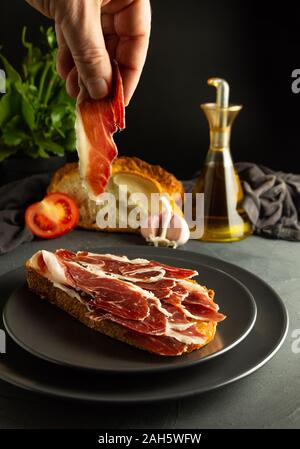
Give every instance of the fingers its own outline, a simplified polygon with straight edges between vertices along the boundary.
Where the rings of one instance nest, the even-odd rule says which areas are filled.
[[[59,26],[65,39],[65,43],[69,49],[80,78],[87,90],[91,98],[98,99],[105,97],[109,92],[111,84],[112,70],[109,56],[105,44],[100,21],[100,3],[95,0],[73,0],[72,5],[72,14],[65,15],[58,19]],[[59,65],[59,69],[65,75],[65,69],[69,62],[69,57],[63,45]]]
[[[67,79],[68,75],[71,71],[75,65],[71,52],[67,45],[61,29],[59,25],[55,24],[56,35],[57,37],[58,49],[56,61],[56,65],[57,71],[61,78],[65,80]]]
[[[66,80],[66,88],[67,92],[71,97],[76,98],[77,98],[78,95],[80,90],[78,80],[78,75],[77,68],[74,66],[70,72],[69,72],[67,77]]]
[[[145,61],[149,43],[151,24],[151,10],[149,0],[135,0],[130,5],[119,12],[115,17],[114,24],[116,32],[120,37],[118,45],[116,49],[116,58],[120,65],[124,88],[125,103],[128,104],[137,86]],[[109,24],[107,22],[103,24],[108,28]]]
[[[128,105],[136,88],[140,78],[145,61],[149,42],[148,37],[141,36],[133,38],[120,39],[116,54],[116,58],[119,63],[124,87],[124,95],[125,105]]]
[[[49,17],[55,19],[58,43],[57,68],[59,74],[67,83],[67,89],[70,95],[75,96],[78,91],[78,77],[90,96],[95,99],[100,99],[106,96],[109,92],[112,80],[112,69],[110,61],[110,56],[118,61],[123,79],[125,103],[128,104],[137,86],[145,60],[149,42],[151,18],[150,0],[26,0],[30,5]],[[101,4],[102,6],[102,26],[101,25]],[[104,31],[105,39],[103,34],[102,27]]]
[[[59,25],[56,22],[55,27],[56,32],[58,47],[56,65],[58,74],[66,81],[66,89],[68,94],[73,98],[77,98],[80,90],[78,80],[78,73],[71,52],[68,47],[65,40],[63,33]]]

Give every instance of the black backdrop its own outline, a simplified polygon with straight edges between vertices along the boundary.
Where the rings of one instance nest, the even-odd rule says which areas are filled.
[[[253,161],[286,171],[300,172],[300,145],[299,124],[300,95],[293,94],[291,90],[291,72],[300,66],[300,19],[298,3],[289,1],[276,3],[264,1],[152,0],[153,17],[152,34],[148,57],[140,84],[127,111],[127,129],[117,137],[120,154],[140,156],[153,163],[158,163],[184,178],[191,176],[195,170],[200,168],[208,147],[208,128],[199,106],[202,102],[211,101],[214,97],[214,90],[206,85],[207,78],[213,76],[225,77],[231,85],[231,102],[243,103],[244,107],[234,126],[232,142],[232,152],[235,160]],[[21,56],[20,34],[23,23],[29,27],[29,37],[36,38],[40,24],[48,24],[47,20],[31,8],[22,0],[2,0],[0,4],[0,40],[8,57],[18,66]]]

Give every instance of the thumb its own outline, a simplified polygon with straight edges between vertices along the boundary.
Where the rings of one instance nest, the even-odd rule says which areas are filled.
[[[67,2],[72,10],[63,17],[60,24],[66,43],[70,50],[79,75],[80,80],[87,90],[91,98],[98,99],[105,97],[110,91],[112,75],[112,70],[109,55],[106,49],[105,42],[101,26],[101,15],[100,2],[92,0],[82,0],[79,2]]]

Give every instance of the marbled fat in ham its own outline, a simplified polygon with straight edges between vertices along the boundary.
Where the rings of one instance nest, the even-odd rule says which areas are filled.
[[[66,271],[78,289],[88,294],[92,297],[89,304],[98,310],[98,308],[124,318],[135,320],[144,320],[149,314],[150,309],[148,303],[147,296],[136,290],[128,283],[121,280],[97,276],[74,262],[65,262]]]
[[[178,355],[186,351],[189,346],[205,344],[205,336],[198,331],[197,323],[204,321],[212,321],[217,322],[222,320],[226,317],[218,311],[218,307],[213,301],[213,295],[205,288],[190,280],[191,276],[197,275],[197,271],[168,266],[159,262],[143,259],[129,259],[125,256],[119,256],[108,254],[95,254],[81,251],[76,253],[68,250],[57,250],[54,254],[42,251],[42,259],[39,263],[44,271],[48,269],[50,273],[54,273],[53,267],[47,267],[47,263],[55,265],[55,276],[64,280],[65,284],[82,294],[82,299],[87,306],[89,316],[96,320],[104,319],[118,324],[123,327],[132,340],[153,352],[163,355]],[[62,273],[57,272],[61,269]]]

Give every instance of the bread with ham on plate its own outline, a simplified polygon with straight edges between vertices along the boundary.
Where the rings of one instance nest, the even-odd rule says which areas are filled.
[[[44,300],[48,301],[89,327],[101,333],[149,352],[162,356],[178,356],[201,348],[206,345],[214,338],[217,324],[226,317],[218,311],[218,306],[214,301],[214,291],[198,284],[191,278],[198,274],[195,270],[165,265],[156,261],[144,259],[130,259],[125,256],[106,254],[95,254],[84,251],[74,252],[62,249],[54,252],[42,250],[37,252],[26,262],[27,280],[29,288]]]

